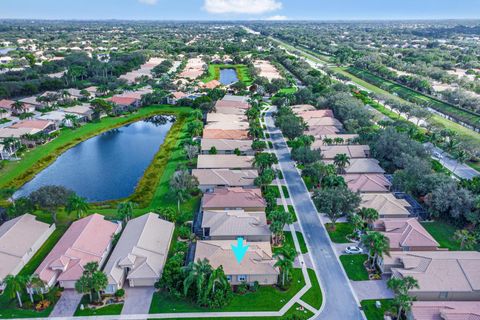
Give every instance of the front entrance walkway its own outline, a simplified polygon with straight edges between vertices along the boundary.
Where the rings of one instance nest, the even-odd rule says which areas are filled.
[[[149,312],[152,297],[155,291],[154,287],[136,287],[134,288],[126,286],[125,289],[125,300],[124,305],[122,310],[122,314],[148,314]]]
[[[361,281],[351,281],[352,286],[354,289],[358,298],[360,301],[368,299],[387,299],[394,298],[393,292],[388,288],[386,282],[387,282],[386,278],[381,280]]]
[[[62,294],[59,300],[56,304],[49,317],[72,317],[74,314],[81,300],[82,295],[78,293],[74,290],[66,289]]]

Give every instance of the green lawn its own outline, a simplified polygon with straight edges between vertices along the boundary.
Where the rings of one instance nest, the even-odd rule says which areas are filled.
[[[46,309],[40,312],[35,311],[34,307],[31,303],[29,298],[27,294],[22,292],[23,309],[18,308],[18,303],[16,298],[12,299],[6,294],[0,295],[0,319],[23,318],[47,318],[50,314],[54,307],[54,303],[52,304]],[[56,288],[51,290],[46,294],[45,299],[55,302],[57,299],[56,294],[59,290]],[[35,295],[35,302],[40,301],[40,297]]]
[[[323,298],[319,283],[315,272],[313,269],[308,269],[309,278],[310,278],[312,285],[312,286],[300,299],[307,303],[313,307],[319,310],[321,306],[323,301]]]
[[[363,310],[365,313],[367,320],[383,320],[384,318],[384,313],[387,311],[391,310],[392,306],[392,299],[380,299],[376,300],[365,300],[361,301],[361,306]],[[376,301],[380,301],[381,303],[381,308],[379,309],[375,306]]]
[[[335,230],[331,230],[331,223],[326,223],[325,226],[330,237],[333,243],[347,243],[351,242],[345,237],[353,233],[353,226],[349,223],[341,222],[343,223],[336,223],[335,226]]]
[[[220,77],[220,69],[235,69],[237,73],[237,76],[239,80],[245,83],[245,85],[249,86],[254,82],[250,74],[246,65],[240,64],[235,65],[223,64],[210,64],[208,70],[208,75],[202,78],[201,81],[205,83],[209,82],[213,80],[218,80]]]
[[[304,254],[308,252],[308,250],[302,233],[297,231],[296,232],[297,238],[299,242],[301,253]],[[285,232],[285,243],[289,244],[292,247],[294,247],[294,243],[293,238],[291,232],[287,232],[289,231]]]
[[[83,310],[80,309],[80,305],[82,304],[85,306],[88,304],[89,298],[88,296],[84,296],[81,301],[74,314],[74,316],[90,316],[113,315],[120,315],[123,307],[123,303],[119,304],[114,304],[108,305],[104,307],[96,309],[92,309],[86,308]]]
[[[297,87],[290,87],[288,88],[283,88],[278,91],[278,93],[285,94],[292,94],[296,92],[298,90]]]
[[[239,319],[248,320],[277,320],[281,319],[288,320],[303,320],[310,319],[313,315],[313,313],[305,309],[301,311],[302,307],[297,303],[295,303],[283,316],[279,317],[242,317]],[[170,320],[200,320],[206,318],[174,318]],[[233,320],[233,317],[216,317],[212,319],[219,320]]]
[[[282,188],[283,194],[285,198],[290,198],[290,197],[287,186],[283,185]]]
[[[440,245],[441,248],[446,248],[453,251],[457,251],[460,250],[460,243],[453,240],[454,233],[458,229],[452,225],[442,221],[435,221],[433,222],[422,222],[423,227],[427,230]]]
[[[275,184],[267,186],[266,188],[267,190],[266,192],[274,194],[277,199],[282,197],[281,196],[280,191],[278,187],[275,182]]]
[[[358,281],[369,280],[367,272],[363,263],[367,260],[368,256],[364,254],[354,254],[350,255],[342,255],[339,257],[342,264],[350,280]]]
[[[298,291],[305,286],[305,281],[302,274],[301,269],[292,269],[292,284],[288,290],[282,291],[273,286],[260,286],[257,292],[250,292],[244,295],[235,294],[230,304],[223,308],[214,310],[217,312],[253,311],[277,311],[281,309],[285,303],[289,301]],[[156,292],[153,297],[150,309],[150,313],[169,313],[192,312],[211,312],[211,309],[203,308],[195,305],[183,299],[177,299],[168,295],[168,294]]]

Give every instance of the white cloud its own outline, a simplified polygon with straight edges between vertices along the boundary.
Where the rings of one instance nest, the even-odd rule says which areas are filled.
[[[138,0],[139,2],[143,4],[154,5],[159,1],[157,0]]]
[[[275,21],[280,21],[287,20],[288,18],[287,16],[279,15],[275,15],[273,16],[268,17],[264,20]]]
[[[282,3],[277,0],[204,0],[204,9],[210,13],[219,14],[225,13],[248,14],[261,14],[267,12],[274,11],[282,8]]]

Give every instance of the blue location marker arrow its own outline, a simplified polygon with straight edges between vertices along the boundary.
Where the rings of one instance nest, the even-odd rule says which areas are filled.
[[[244,257],[248,249],[249,245],[245,245],[244,247],[243,243],[244,239],[242,237],[238,237],[240,238],[237,238],[237,246],[231,245],[233,251],[235,255],[237,262],[240,264]]]

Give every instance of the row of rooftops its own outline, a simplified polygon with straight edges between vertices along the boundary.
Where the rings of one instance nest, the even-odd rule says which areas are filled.
[[[201,143],[201,153],[198,157],[197,169],[192,170],[192,174],[199,180],[200,186],[212,186],[213,188],[204,194],[201,202],[202,220],[201,227],[204,233],[204,240],[197,241],[195,251],[195,260],[206,258],[215,269],[221,265],[232,284],[238,284],[236,276],[240,275],[249,276],[262,276],[260,284],[274,284],[279,273],[279,269],[275,265],[270,242],[271,234],[265,215],[266,202],[259,188],[254,187],[254,180],[259,175],[253,164],[254,152],[251,147],[253,141],[249,139],[248,132],[249,124],[244,112],[250,107],[245,97],[227,95],[221,100],[217,101],[215,107],[216,111],[207,115],[206,122]],[[240,264],[236,261],[232,248],[239,236],[243,237],[249,247],[245,257]],[[218,154],[209,154],[212,147],[216,150]]]
[[[417,219],[410,217],[409,203],[402,199],[397,199],[390,191],[391,183],[384,177],[384,171],[375,159],[369,159],[369,147],[351,143],[357,136],[342,134],[342,125],[333,118],[333,113],[329,110],[315,110],[314,106],[301,105],[292,107],[293,111],[309,125],[308,134],[313,135],[316,139],[312,147],[320,149],[326,163],[332,163],[336,154],[347,154],[350,159],[350,164],[342,175],[351,191],[359,192],[362,200],[360,207],[377,209],[381,218],[373,223],[374,229],[384,234],[390,241],[390,254],[383,257],[380,262],[383,271],[399,278],[411,276],[419,282],[419,289],[413,289],[409,292],[419,300],[480,300],[480,252],[472,251],[447,251],[439,248],[440,244],[433,238]],[[423,302],[414,302],[411,313],[412,319],[422,320],[441,319],[467,319],[480,318],[480,309],[474,303],[467,301]]]

